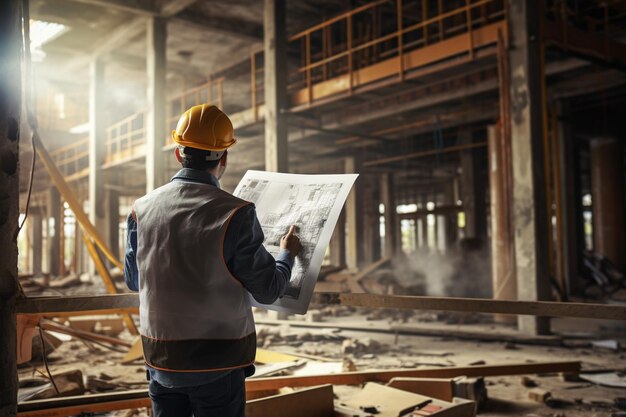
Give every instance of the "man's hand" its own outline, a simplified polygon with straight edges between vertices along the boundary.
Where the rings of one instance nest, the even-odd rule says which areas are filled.
[[[283,236],[280,241],[280,246],[281,250],[285,249],[289,251],[291,256],[294,258],[299,254],[302,248],[299,237],[295,234],[296,230],[296,226],[292,225],[286,235]]]

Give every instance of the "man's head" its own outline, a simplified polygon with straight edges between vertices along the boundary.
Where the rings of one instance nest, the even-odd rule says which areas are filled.
[[[172,133],[173,140],[179,145],[175,151],[177,159],[184,167],[208,171],[220,178],[226,168],[227,156],[227,149],[236,143],[233,126],[228,116],[215,106],[204,104],[191,107],[179,119],[176,129]]]
[[[175,150],[175,154],[177,159],[181,164],[183,168],[188,168],[211,172],[216,178],[220,179],[226,169],[227,161],[227,151],[225,150],[221,152],[209,151],[188,147],[178,146]]]

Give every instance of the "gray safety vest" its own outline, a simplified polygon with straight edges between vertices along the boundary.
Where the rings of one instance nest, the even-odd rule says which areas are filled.
[[[249,203],[231,195],[211,185],[191,182],[173,181],[137,200],[132,210],[137,224],[137,265],[139,274],[140,326],[145,362],[153,368],[174,371],[214,371],[247,366],[254,362],[256,350],[256,338],[254,321],[247,291],[229,271],[224,258],[224,240],[228,224],[237,210]]]

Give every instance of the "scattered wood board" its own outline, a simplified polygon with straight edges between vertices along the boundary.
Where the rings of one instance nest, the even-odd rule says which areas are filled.
[[[143,350],[141,337],[137,337],[133,342],[129,350],[122,359],[121,364],[127,364],[143,358]]]
[[[450,378],[461,376],[496,376],[567,372],[574,373],[580,373],[581,362],[576,361],[566,361],[562,362],[549,362],[522,364],[488,365],[461,367],[414,369],[386,370],[374,370],[323,375],[301,376],[293,376],[249,379],[246,384],[248,391],[276,389],[284,387],[300,387],[315,386],[324,384],[343,385],[357,385],[369,382],[381,382],[386,383],[396,377]]]
[[[390,387],[417,394],[419,394],[445,401],[452,401],[454,396],[454,379],[450,378],[412,378],[399,377],[391,379],[388,385]]]
[[[277,363],[286,362],[295,362],[301,360],[299,357],[279,352],[277,352],[259,348],[257,348],[256,353],[256,357],[255,362],[265,364]]]
[[[78,330],[49,320],[42,319],[40,322],[40,327],[45,330],[49,330],[70,335],[79,338],[98,342],[102,342],[117,346],[121,346],[130,348],[131,344],[123,340],[112,337],[90,332]]]
[[[357,409],[361,407],[375,407],[377,411],[376,417],[398,417],[407,413],[419,406],[427,404],[431,402],[431,398],[417,394],[393,388],[375,383],[367,383],[361,391],[342,403],[350,407]]]
[[[334,417],[334,406],[333,402],[334,398],[332,385],[321,385],[323,386],[298,391],[286,394],[269,397],[248,401],[246,405],[246,417],[252,417]]]

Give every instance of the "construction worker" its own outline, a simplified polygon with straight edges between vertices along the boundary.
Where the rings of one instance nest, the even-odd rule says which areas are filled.
[[[232,124],[227,115],[215,106],[203,104],[192,107],[182,115],[172,136],[177,145],[174,154],[183,167],[169,183],[136,200],[128,220],[128,234],[124,274],[128,287],[140,294],[140,328],[154,416],[236,417],[245,415],[245,377],[252,375],[256,348],[256,332],[249,300],[249,293],[260,303],[270,304],[285,293],[294,260],[302,248],[293,225],[280,240],[280,251],[275,260],[262,245],[264,238],[253,204],[242,200],[220,189],[219,180],[227,167],[227,149],[236,143]]]

